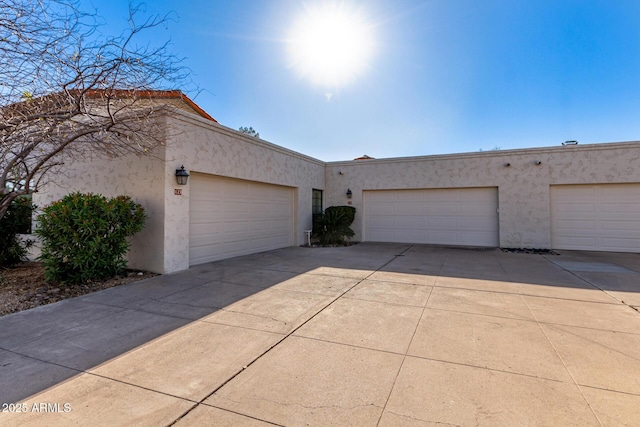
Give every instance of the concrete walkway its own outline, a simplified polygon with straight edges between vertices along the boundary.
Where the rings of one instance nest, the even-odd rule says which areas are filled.
[[[411,245],[366,243],[346,248],[288,248],[205,265],[0,318],[0,421],[0,425],[217,426],[315,425],[410,426],[460,425],[467,426],[636,426],[640,424],[640,314],[633,306],[640,307],[640,255],[573,252],[543,255]]]

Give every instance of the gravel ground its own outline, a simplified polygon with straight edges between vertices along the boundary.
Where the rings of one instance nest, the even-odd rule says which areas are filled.
[[[63,285],[44,282],[44,266],[38,262],[24,262],[14,267],[0,270],[0,316],[24,310],[93,292],[156,276],[158,274],[135,270],[127,270],[123,275],[108,280],[76,285]]]

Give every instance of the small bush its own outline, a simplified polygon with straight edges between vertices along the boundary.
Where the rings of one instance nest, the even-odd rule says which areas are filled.
[[[42,253],[40,257],[45,266],[45,280],[64,283],[81,283],[114,277],[127,266],[124,257],[130,246],[126,238],[142,230],[146,217],[143,207],[133,201],[127,196],[120,196],[109,199],[101,195],[73,193],[43,209],[43,213],[38,216],[38,226],[36,233],[42,240]]]
[[[356,234],[350,227],[355,217],[356,208],[349,206],[333,206],[327,208],[322,215],[318,217],[315,225],[316,231],[316,235],[319,239],[321,245],[338,245],[345,244],[347,239],[352,237]]]
[[[6,213],[0,220],[0,267],[7,267],[12,266],[26,260],[29,248],[34,244],[34,240],[22,240],[18,234],[29,234],[31,225],[31,216],[35,207],[31,202],[30,198],[26,197],[20,197],[13,201]]]
[[[320,220],[324,214],[320,213],[316,213],[312,214],[312,235],[317,237],[320,233],[321,226],[320,224]]]

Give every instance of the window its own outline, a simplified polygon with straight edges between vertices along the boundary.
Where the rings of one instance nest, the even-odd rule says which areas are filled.
[[[312,213],[315,214],[321,214],[323,211],[323,198],[322,200],[323,191],[314,189],[312,191]]]

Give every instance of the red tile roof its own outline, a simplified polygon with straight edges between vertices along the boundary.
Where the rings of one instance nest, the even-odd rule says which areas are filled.
[[[218,123],[216,119],[211,116],[186,95],[179,90],[132,90],[115,89],[107,91],[109,94],[116,97],[121,97],[134,96],[142,98],[157,99],[179,99],[186,103],[188,106],[204,118],[212,121]],[[103,96],[106,91],[97,89],[95,90],[89,90],[85,92],[85,96],[94,97]]]

